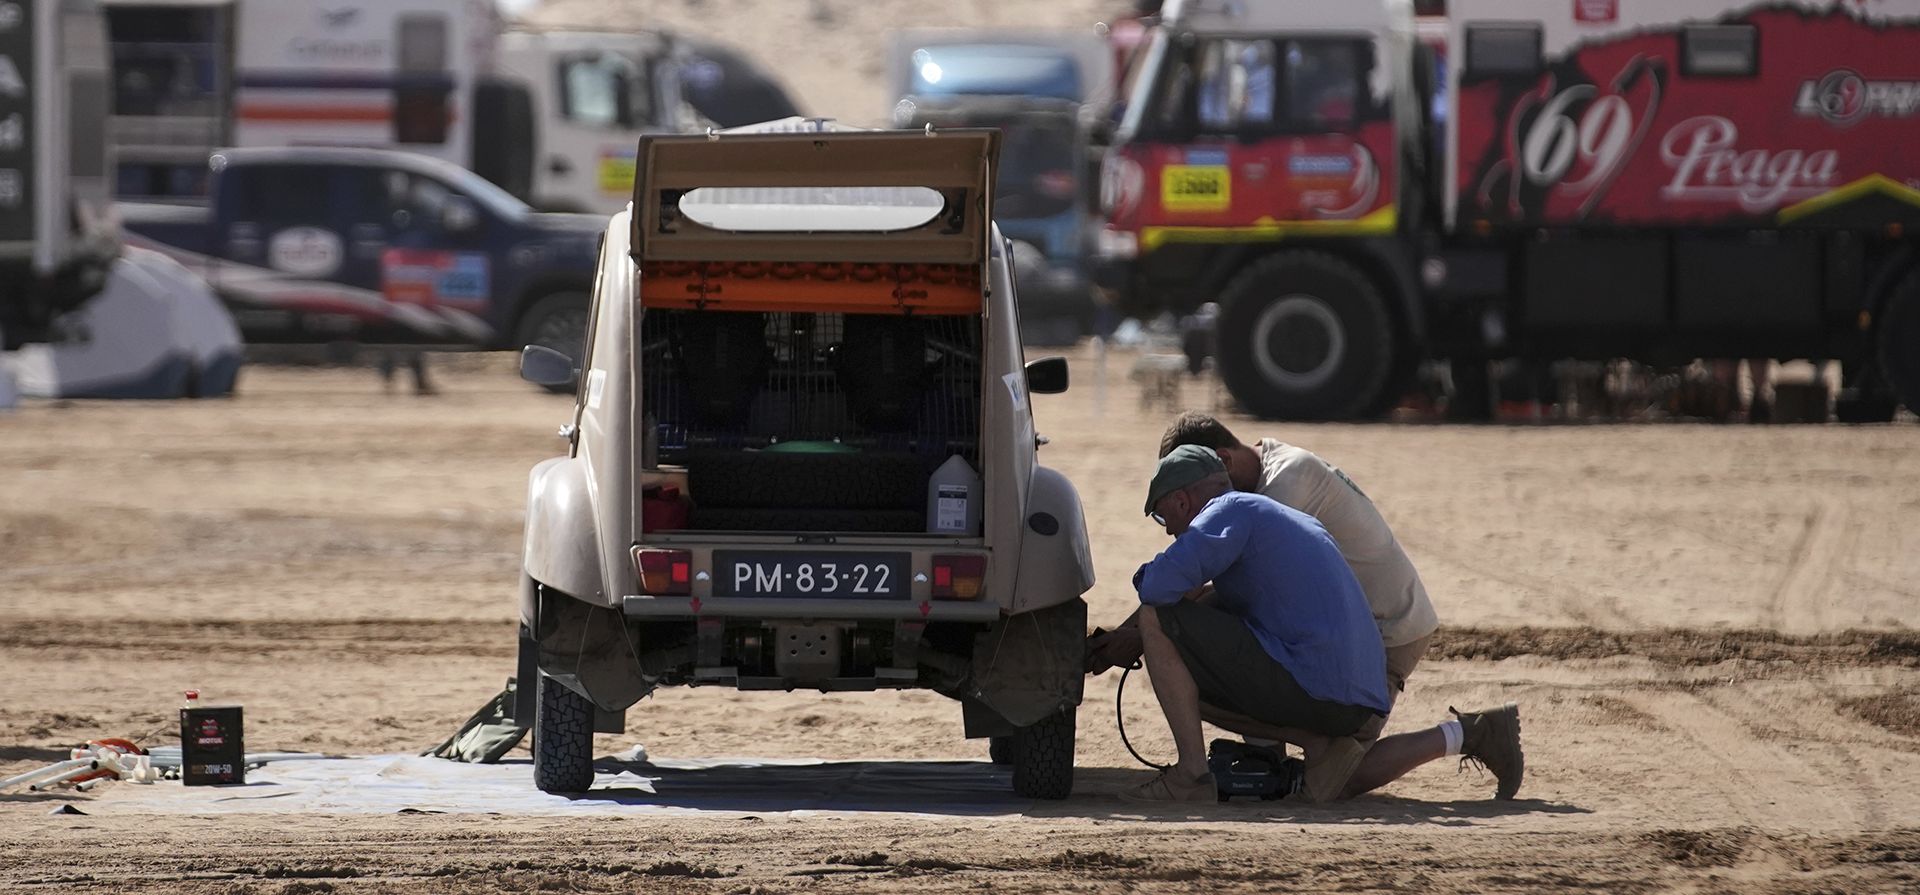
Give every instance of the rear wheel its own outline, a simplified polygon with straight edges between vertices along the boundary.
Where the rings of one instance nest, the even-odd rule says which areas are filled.
[[[1013,764],[1014,736],[993,736],[989,742],[989,757],[992,764],[1006,766]]]
[[[1241,406],[1261,417],[1291,419],[1344,419],[1374,412],[1397,367],[1393,321],[1378,290],[1356,267],[1328,253],[1302,250],[1268,256],[1240,273],[1227,288],[1217,329],[1218,360],[1222,379]]]
[[[576,368],[585,368],[584,352],[589,318],[589,296],[578,292],[563,292],[545,296],[536,302],[522,315],[516,334],[516,346],[538,345],[554,350],[574,360]],[[572,392],[575,388],[574,383],[563,386],[547,386],[548,390],[556,392]]]
[[[593,735],[594,707],[586,698],[542,674],[538,681],[538,699],[533,744],[535,785],[541,791],[551,793],[581,793],[590,789],[593,778]]]
[[[1010,762],[1013,767],[1013,790],[1021,797],[1040,799],[1065,799],[1072,790],[1077,708],[1070,708],[1017,731],[1011,738]]]
[[[1901,403],[1910,411],[1920,415],[1920,267],[1908,273],[1889,299],[1879,319],[1880,369]]]

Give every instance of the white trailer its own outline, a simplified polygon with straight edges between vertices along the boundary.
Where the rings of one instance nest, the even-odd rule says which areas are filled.
[[[398,0],[315,5],[303,0],[105,0],[110,10],[116,101],[111,136],[122,157],[115,192],[124,199],[200,199],[207,188],[206,159],[216,148],[318,146],[393,148],[433,155],[475,171],[538,207],[610,213],[625,204],[631,183],[631,157],[639,135],[691,129],[696,119],[679,99],[667,38],[647,32],[511,30],[489,0]]]

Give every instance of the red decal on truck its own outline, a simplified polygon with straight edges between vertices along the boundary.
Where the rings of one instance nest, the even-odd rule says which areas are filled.
[[[1604,24],[1616,22],[1619,17],[1619,9],[1618,0],[1573,0],[1575,20],[1582,23]]]

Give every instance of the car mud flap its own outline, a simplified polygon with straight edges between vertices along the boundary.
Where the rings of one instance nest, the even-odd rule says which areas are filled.
[[[656,678],[647,674],[641,663],[638,645],[619,608],[590,606],[559,594],[542,594],[542,634],[538,642],[538,669],[549,677],[588,698],[600,712],[620,713],[652,691]],[[604,722],[597,713],[595,725],[598,730]]]
[[[1046,608],[1007,617],[975,637],[970,678],[958,694],[965,708],[966,735],[972,737],[1003,734],[1003,725],[991,723],[988,714],[1000,716],[1006,726],[1025,727],[1078,704],[1082,700],[1087,609],[1084,600],[1078,598]]]
[[[532,727],[537,709],[537,687],[532,683],[538,680],[539,666],[539,645],[525,625],[520,625],[519,632],[514,695],[513,701],[509,707],[512,713],[511,720],[521,727]],[[529,682],[526,686],[516,686],[521,681]]]

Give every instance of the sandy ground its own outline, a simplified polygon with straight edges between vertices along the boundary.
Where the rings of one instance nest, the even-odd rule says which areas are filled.
[[[0,891],[219,893],[601,891],[1271,890],[1896,892],[1920,890],[1920,761],[1920,631],[1920,427],[1571,426],[1466,428],[1420,425],[1278,426],[1239,422],[1243,437],[1271,434],[1309,445],[1344,466],[1379,501],[1426,577],[1447,626],[1389,728],[1415,730],[1460,707],[1520,701],[1531,773],[1516,803],[1491,803],[1492,780],[1444,761],[1421,769],[1378,795],[1324,809],[1278,801],[1143,815],[1110,794],[1141,775],[1113,732],[1114,677],[1091,680],[1081,725],[1076,796],[1013,818],[728,813],[670,820],[428,816],[139,818],[47,815],[104,796],[0,795]],[[513,593],[526,468],[555,450],[569,404],[517,382],[504,355],[443,364],[444,396],[383,395],[371,371],[249,368],[239,398],[209,402],[29,404],[0,423],[0,775],[51,761],[85,738],[121,734],[164,744],[181,687],[246,704],[251,747],[369,753],[416,750],[439,741],[512,673]],[[983,745],[961,739],[958,708],[935,694],[756,694],[681,689],[636,706],[625,735],[601,737],[604,752],[643,742],[653,755],[977,759]],[[1128,573],[1165,542],[1136,507],[1166,410],[1143,411],[1118,353],[1104,364],[1081,351],[1071,393],[1036,400],[1045,460],[1077,481],[1087,505],[1101,582],[1090,596],[1095,622],[1113,623],[1129,610]],[[1164,756],[1171,748],[1142,685],[1127,692],[1128,721],[1142,750]],[[1204,407],[1211,390],[1191,385],[1186,400]]]

